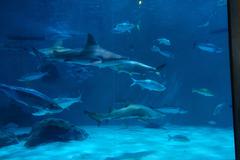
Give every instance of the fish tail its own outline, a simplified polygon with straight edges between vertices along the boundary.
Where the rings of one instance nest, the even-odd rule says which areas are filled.
[[[168,141],[171,141],[172,140],[172,136],[170,135],[168,135]]]
[[[130,86],[132,87],[132,86],[136,85],[137,80],[136,80],[133,78],[131,78],[133,82],[132,83]]]
[[[34,48],[32,48],[32,52],[34,56],[35,55],[39,60],[39,61],[44,62],[45,61],[43,56],[43,52],[42,54],[38,49]]]
[[[103,120],[101,117],[101,116],[94,112],[90,112],[86,110],[84,110],[84,114],[88,115],[90,118],[96,121],[98,126],[100,126]]]
[[[166,65],[167,64],[162,64],[157,67],[156,68],[157,71],[161,71]]]
[[[0,84],[0,90],[2,90],[2,91],[7,88],[9,88],[9,86],[5,84],[1,83]]]

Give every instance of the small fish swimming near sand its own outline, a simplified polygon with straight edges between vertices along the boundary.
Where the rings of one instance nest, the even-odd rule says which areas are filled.
[[[132,30],[136,27],[139,31],[139,28],[140,30],[139,25],[134,26],[136,25],[133,24],[128,22],[122,22],[124,23],[120,23],[116,25],[113,29],[113,33],[119,33],[117,34],[123,33],[127,33],[125,32],[130,33],[132,32]]]
[[[188,111],[183,109],[179,107],[166,107],[164,108],[159,108],[158,110],[165,114],[187,114],[188,112]]]
[[[165,38],[159,38],[156,40],[160,46],[161,45],[171,46],[171,41],[169,39]]]
[[[211,43],[198,43],[194,45],[196,46],[196,47],[201,50],[205,52],[211,53],[215,53],[218,54],[223,52],[223,49],[218,47],[215,45]]]
[[[154,52],[158,53],[163,56],[167,58],[174,58],[174,56],[171,52],[167,51],[163,51],[158,47],[154,45],[153,47],[152,45],[151,51]]]
[[[189,138],[183,135],[173,135],[175,136],[168,135],[168,141],[172,141],[170,140],[181,142],[188,142],[191,140]]]
[[[138,85],[142,88],[145,89],[152,91],[162,92],[166,90],[166,86],[163,86],[165,85],[159,83],[159,82],[149,79],[140,80],[136,80],[132,78],[133,82],[131,85],[131,86]]]
[[[47,75],[49,74],[46,72],[34,72],[32,73],[28,73],[24,75],[19,79],[17,80],[23,82],[28,82],[37,80],[41,79]]]
[[[162,119],[166,116],[164,114],[156,109],[146,106],[138,104],[130,104],[125,107],[119,109],[115,109],[108,113],[98,113],[86,111],[83,112],[98,123],[99,126],[104,120],[117,120],[132,119],[136,119],[141,121],[145,123],[150,120],[158,119]]]
[[[214,95],[209,89],[205,88],[201,88],[199,89],[192,89],[192,93],[196,93],[207,97],[213,97]]]
[[[26,88],[14,86],[12,86],[4,84],[0,84],[0,91],[1,91],[7,95],[7,96],[15,101],[20,104],[24,106],[29,107],[37,111],[31,114],[35,116],[41,116],[54,114],[62,112],[64,109],[69,108],[72,104],[77,102],[76,100],[63,98],[63,100],[60,100],[60,98],[56,99],[56,100],[51,98],[44,94],[36,90],[30,88]],[[68,103],[67,101],[68,99]]]

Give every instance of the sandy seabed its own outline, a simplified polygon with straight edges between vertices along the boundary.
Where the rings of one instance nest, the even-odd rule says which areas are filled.
[[[151,129],[134,126],[126,128],[119,126],[103,126],[99,127],[91,126],[82,126],[89,134],[89,138],[83,141],[74,141],[66,143],[53,143],[29,149],[24,147],[23,142],[19,144],[6,147],[0,149],[0,160],[234,160],[234,142],[232,129],[224,129],[209,127],[186,127],[170,126],[167,130],[161,129]],[[175,135],[177,134],[187,136],[190,140],[190,142],[168,141],[168,135]]]

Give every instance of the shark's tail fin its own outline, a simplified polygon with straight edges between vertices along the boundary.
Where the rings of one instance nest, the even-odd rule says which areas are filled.
[[[132,83],[130,86],[132,87],[132,86],[136,85],[137,81],[136,79],[132,78],[131,78],[133,82]]]
[[[44,55],[43,57],[43,53],[41,53],[38,49],[34,48],[32,48],[32,52],[30,52],[34,54],[32,55],[34,55],[38,58],[40,62],[44,62],[45,60]]]
[[[100,126],[103,120],[101,116],[94,112],[90,112],[86,110],[84,110],[84,114],[88,115],[90,118],[96,121],[98,126]]]
[[[168,135],[168,141],[171,141],[172,140],[172,136],[170,135]]]
[[[160,66],[156,67],[156,74],[159,75],[160,75],[161,70],[167,65],[165,64],[161,64]]]

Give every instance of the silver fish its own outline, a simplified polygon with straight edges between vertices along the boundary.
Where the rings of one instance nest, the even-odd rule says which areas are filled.
[[[41,79],[47,75],[49,74],[46,72],[41,73],[43,72],[35,72],[33,73],[29,73],[24,75],[19,79],[17,80],[23,82],[28,82]]]
[[[161,84],[156,81],[148,79],[140,80],[136,80],[132,78],[133,82],[131,85],[131,86],[138,85],[142,87],[144,89],[148,89],[146,90],[161,92],[166,90],[166,87],[162,84]]]
[[[124,23],[120,23],[116,25],[113,29],[113,33],[127,33],[125,32],[131,33],[132,31],[135,27],[135,25],[128,22],[122,22]]]
[[[163,51],[158,47],[154,45],[151,49],[152,52],[154,52],[158,53],[163,56],[167,58],[174,58],[174,56],[171,52],[167,51]]]
[[[126,73],[130,75],[145,75],[149,73],[154,73],[158,75],[160,75],[160,71],[165,67],[165,64],[160,65],[160,66],[155,68],[155,67],[150,66],[136,61],[126,60],[124,60],[122,61],[116,65],[114,65],[110,66],[111,69],[118,72],[122,73]]]
[[[216,46],[216,45],[209,43],[199,43],[195,45],[197,46],[196,47],[201,50],[206,52],[213,53],[218,53],[216,54],[221,53],[223,52],[223,49]]]
[[[162,45],[171,46],[171,41],[169,39],[165,38],[158,38],[157,40],[158,44]]]
[[[183,135],[173,135],[175,136],[168,135],[168,141],[172,141],[170,140],[181,142],[188,142],[191,140],[189,138]]]
[[[38,91],[33,89],[20,87],[12,86],[4,84],[0,84],[0,90],[4,92],[8,97],[23,105],[24,106],[32,108],[38,111],[31,113],[35,116],[42,116],[46,115],[59,113],[63,111],[65,109],[69,107],[73,104],[71,103],[67,103],[69,104],[68,106],[66,105],[61,106],[61,103],[58,104],[58,103],[54,101],[55,100],[42,93]]]
[[[159,108],[158,110],[165,114],[187,114],[188,112],[188,111],[183,109],[179,107],[166,107],[164,108]]]
[[[205,88],[202,88],[198,89],[192,89],[192,93],[196,93],[201,95],[209,97],[213,97],[214,95],[209,89]]]
[[[83,112],[86,114],[92,119],[98,122],[99,126],[104,120],[112,120],[131,119],[136,119],[144,122],[150,120],[157,119],[161,119],[165,117],[165,115],[157,110],[143,105],[137,104],[131,104],[126,107],[118,109],[116,109],[108,113],[98,113],[86,111]]]

